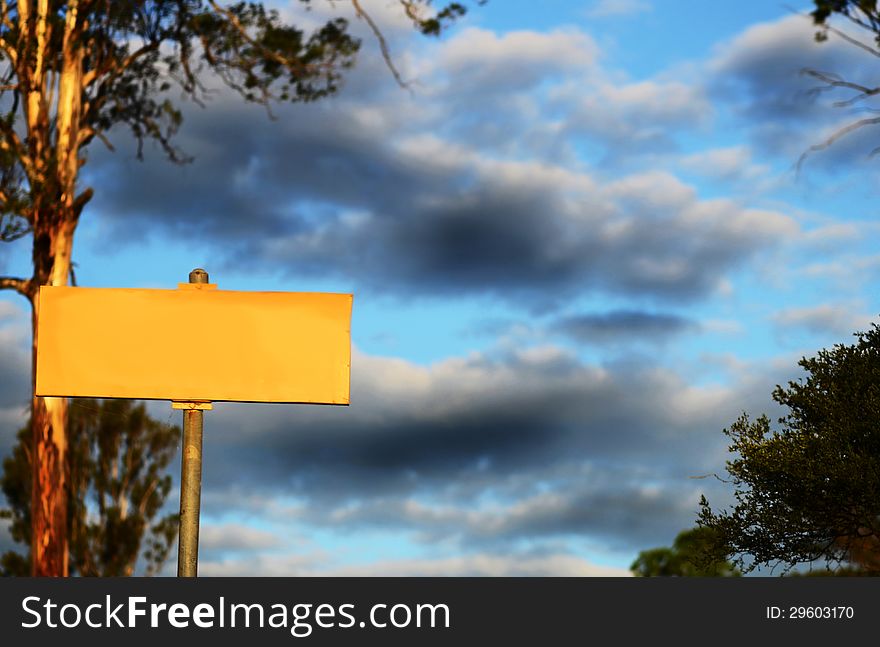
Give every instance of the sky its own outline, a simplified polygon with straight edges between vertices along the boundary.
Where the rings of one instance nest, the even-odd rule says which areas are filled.
[[[722,432],[742,413],[780,415],[770,396],[774,386],[804,376],[796,362],[876,322],[880,262],[876,191],[878,130],[866,129],[797,164],[803,153],[871,106],[834,106],[848,95],[818,92],[805,67],[868,83],[877,61],[839,38],[817,44],[805,2],[704,3],[697,0],[490,0],[437,40],[416,35],[391,1],[364,2],[387,36],[392,56],[412,90],[397,87],[364,23],[351,18],[364,46],[339,95],[326,101],[273,108],[275,118],[220,88],[205,109],[187,103],[177,142],[195,161],[181,168],[148,146],[141,162],[125,132],[114,133],[115,153],[92,145],[81,179],[96,190],[79,226],[73,255],[81,286],[174,288],[194,267],[204,267],[221,289],[353,292],[351,407],[218,403],[205,419],[200,575],[624,575],[640,550],[671,544],[677,533],[694,525],[701,493],[721,508],[733,499],[723,477],[728,441]],[[24,299],[0,292],[0,456],[8,454],[28,403],[30,322]],[[0,274],[29,275],[27,240],[0,248]],[[349,12],[347,3],[323,4],[306,21]],[[177,422],[167,402],[151,402],[148,409],[159,420]],[[301,19],[296,3],[282,4],[283,14]],[[0,525],[0,549],[11,543]]]

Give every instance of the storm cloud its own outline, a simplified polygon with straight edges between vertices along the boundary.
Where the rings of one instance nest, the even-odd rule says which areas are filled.
[[[744,264],[755,254],[797,234],[799,226],[786,214],[722,198],[702,199],[696,190],[667,171],[636,171],[610,181],[597,170],[559,156],[559,137],[600,141],[604,138],[635,141],[647,122],[664,133],[692,124],[704,104],[687,85],[652,82],[615,86],[606,80],[596,85],[596,94],[575,101],[566,90],[541,100],[540,83],[553,83],[561,64],[544,65],[545,53],[559,45],[581,54],[579,74],[595,74],[592,41],[574,31],[561,36],[516,34],[501,38],[469,29],[442,47],[437,59],[464,71],[454,86],[429,76],[425,95],[371,93],[360,85],[331,103],[277,108],[277,122],[222,91],[208,109],[188,108],[179,145],[196,159],[192,165],[177,168],[151,152],[141,164],[123,146],[117,155],[97,151],[88,168],[89,177],[105,186],[92,205],[109,231],[186,234],[195,231],[214,243],[236,269],[258,268],[289,276],[343,277],[367,293],[443,296],[488,295],[512,302],[551,304],[566,296],[598,293],[683,302],[711,295],[728,273]],[[543,141],[518,152],[505,147],[510,130],[525,131],[544,101],[561,111],[562,131],[525,134],[525,139]],[[505,102],[505,118],[512,122],[490,134],[475,135],[472,128],[494,123],[492,116],[476,117],[486,102]],[[475,39],[486,46],[486,56],[477,57],[466,44]],[[438,112],[449,115],[441,128],[436,127]],[[467,82],[488,74],[494,82]],[[586,129],[582,122],[586,115],[597,124]],[[521,84],[511,88],[502,80],[509,77]]]
[[[15,443],[15,432],[25,423],[29,411],[31,358],[30,353],[30,315],[16,302],[22,299],[14,295],[15,301],[0,300],[0,456],[5,455]]]
[[[694,321],[678,315],[666,313],[656,313],[634,310],[616,310],[605,313],[573,315],[561,318],[553,323],[554,329],[580,342],[587,343],[631,343],[642,339],[662,340],[690,330],[698,329],[698,324]]]
[[[712,493],[714,501],[727,500],[717,481],[705,477],[719,470],[726,456],[726,439],[721,432],[744,408],[766,412],[775,375],[745,373],[733,387],[692,387],[673,372],[653,366],[590,366],[555,348],[541,348],[497,358],[479,354],[422,367],[397,359],[354,355],[351,408],[221,405],[213,413],[205,446],[204,499],[205,513],[219,519],[240,509],[270,519],[282,519],[339,532],[377,529],[408,533],[419,543],[451,542],[469,551],[506,550],[525,539],[548,542],[577,535],[628,552],[669,538],[694,522],[700,492]]]

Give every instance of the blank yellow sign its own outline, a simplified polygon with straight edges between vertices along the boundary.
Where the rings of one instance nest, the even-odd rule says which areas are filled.
[[[45,396],[94,397],[146,399],[344,404],[350,402],[350,330],[352,294],[225,291],[185,284],[179,290],[42,287],[40,291],[36,377],[36,395]]]

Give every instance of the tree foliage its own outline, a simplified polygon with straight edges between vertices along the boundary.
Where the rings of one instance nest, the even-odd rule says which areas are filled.
[[[204,79],[218,78],[248,101],[266,104],[272,101],[308,102],[323,98],[338,90],[344,71],[352,66],[361,42],[350,34],[347,20],[336,17],[310,31],[285,23],[278,11],[257,2],[220,3],[213,0],[22,1],[16,4],[0,0],[0,96],[5,96],[0,121],[0,203],[2,240],[12,240],[34,231],[47,197],[64,198],[77,215],[93,194],[89,188],[70,193],[85,158],[78,153],[97,137],[110,147],[109,131],[123,125],[134,135],[141,153],[144,141],[155,140],[173,162],[187,159],[171,142],[181,122],[181,113],[169,91],[176,87],[184,96],[202,104],[211,97]],[[421,33],[438,36],[451,22],[465,14],[467,7],[455,1],[434,9],[431,0],[399,0],[404,11]],[[356,0],[357,15],[372,20]],[[298,0],[308,9],[314,0]]]
[[[672,547],[663,547],[642,551],[630,567],[634,575],[644,577],[667,576],[696,577],[733,577],[740,576],[741,572],[723,556],[718,556],[725,551],[718,546],[718,534],[707,528],[698,527],[680,532],[675,539]]]
[[[210,98],[209,82],[216,79],[248,101],[268,106],[274,101],[307,103],[335,93],[346,70],[353,65],[360,43],[342,17],[332,17],[310,29],[287,22],[280,12],[260,2],[197,0],[0,0],[0,243],[31,237],[33,270],[30,277],[0,276],[0,289],[16,290],[32,304],[32,328],[37,329],[39,314],[38,290],[42,286],[64,286],[72,279],[74,237],[82,211],[94,194],[93,187],[82,187],[78,178],[90,145],[97,139],[112,149],[111,139],[127,129],[136,142],[139,156],[146,142],[155,142],[173,163],[189,159],[172,141],[183,120],[178,98],[204,105]],[[66,575],[67,554],[65,485],[67,403],[64,398],[32,398],[33,529],[33,574],[38,575]],[[435,6],[432,0],[398,0],[401,9],[419,32],[435,36],[466,11],[463,4],[453,1]],[[350,0],[357,17],[366,21],[379,39],[386,62],[401,84],[382,34],[359,0]],[[310,11],[317,2],[298,0],[296,6]]]
[[[144,405],[127,400],[108,400],[101,402],[86,399],[73,401],[68,427],[69,448],[66,453],[69,553],[70,572],[87,576],[128,576],[134,573],[139,557],[143,558],[145,574],[153,574],[161,568],[176,538],[177,514],[159,515],[171,486],[171,478],[165,471],[175,454],[180,435],[180,428],[158,422],[147,415]],[[31,498],[30,429],[28,425],[19,432],[17,445],[3,463],[2,488],[11,509],[4,511],[12,520],[10,530],[15,541],[29,546],[31,537]],[[30,559],[10,550],[0,558],[0,567],[6,575],[26,575],[30,573]]]
[[[880,11],[878,11],[877,0],[814,0],[815,9],[811,13],[815,23],[827,29],[828,21],[836,14],[842,15],[851,22],[865,29],[875,30],[880,29]]]
[[[738,456],[726,463],[735,491],[735,504],[730,510],[714,511],[703,496],[699,523],[718,532],[724,543],[733,548],[739,565],[750,570],[760,565],[783,566],[787,571],[801,563],[825,562],[832,568],[858,567],[867,572],[880,575],[880,423],[880,329],[874,324],[869,332],[857,334],[857,343],[819,351],[816,357],[803,359],[798,363],[809,375],[804,379],[789,382],[786,388],[777,385],[772,398],[789,410],[774,429],[765,414],[752,421],[745,413],[725,432],[732,440],[729,450]]]

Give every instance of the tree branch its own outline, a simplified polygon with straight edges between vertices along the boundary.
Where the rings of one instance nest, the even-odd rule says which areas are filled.
[[[812,146],[799,157],[796,167],[799,173],[805,159],[813,153],[825,150],[846,135],[866,126],[880,124],[880,117],[874,117],[861,119],[835,131],[832,135],[823,142]]]
[[[230,10],[220,6],[213,0],[209,0],[209,3],[215,12],[226,18],[244,40],[252,46],[259,50],[264,56],[273,60],[289,70],[294,71],[305,76],[317,69],[321,69],[321,66],[307,65],[294,60],[289,59],[257,42],[249,35],[237,16]]]
[[[0,37],[0,49],[8,56],[13,67],[17,64],[18,58],[18,53],[14,46],[7,42],[5,38]],[[9,30],[13,30],[14,26],[9,17],[9,8],[7,2],[4,0],[0,0],[0,23]]]
[[[0,22],[9,29],[14,28],[13,24],[9,18],[9,8],[8,3],[4,0],[0,0]]]
[[[87,88],[96,78],[101,77],[103,83],[113,80],[119,76],[141,57],[146,54],[158,50],[159,42],[151,42],[144,45],[128,56],[118,65],[108,65],[98,69],[97,67],[90,70],[84,74],[81,84],[83,88]],[[111,66],[113,70],[111,74],[110,70]]]
[[[831,90],[835,88],[843,88],[852,90],[859,93],[858,94],[846,100],[838,101],[833,104],[834,107],[847,107],[867,98],[875,95],[880,94],[880,87],[870,87],[844,80],[834,74],[827,73],[812,69],[803,69],[802,73],[817,79],[825,83],[827,87],[816,88],[815,91],[820,91]]]
[[[868,11],[861,7],[857,7],[857,12],[862,14],[867,18],[867,22],[850,11],[849,8],[845,8],[840,13],[854,24],[868,31],[876,31],[878,24],[878,13]],[[827,20],[825,24],[827,25]]]
[[[142,517],[146,515],[146,508],[152,495],[158,484],[158,479],[153,478],[148,486],[145,491],[138,505],[138,512]]]
[[[0,119],[0,150],[12,153],[16,156],[21,163],[28,178],[32,183],[35,178],[35,171],[32,159],[28,154],[18,135],[12,126],[3,119]]]
[[[21,229],[7,228],[0,230],[0,242],[9,243],[20,239],[32,233],[33,231],[32,227],[30,225]],[[4,207],[8,202],[8,197],[5,192],[0,192],[0,202]],[[27,221],[27,219],[23,217]]]
[[[385,62],[399,86],[410,91],[412,90],[410,82],[404,81],[393,62],[387,42],[382,32],[367,12],[362,7],[359,0],[351,0],[353,6],[358,17],[364,20],[371,29],[379,44],[382,55]],[[411,11],[412,7],[407,4],[404,4],[407,14],[412,17]]]
[[[822,27],[851,44],[877,57],[880,57],[880,50],[879,50],[864,43],[829,24],[826,24]],[[859,22],[855,22],[869,30],[871,28]]]
[[[77,145],[78,148],[87,144],[92,138],[97,137],[105,146],[110,152],[115,152],[115,148],[103,132],[91,127],[85,127],[80,130]]]
[[[30,298],[31,286],[31,281],[19,278],[0,276],[0,290],[5,289],[9,289],[14,290],[23,296]]]

